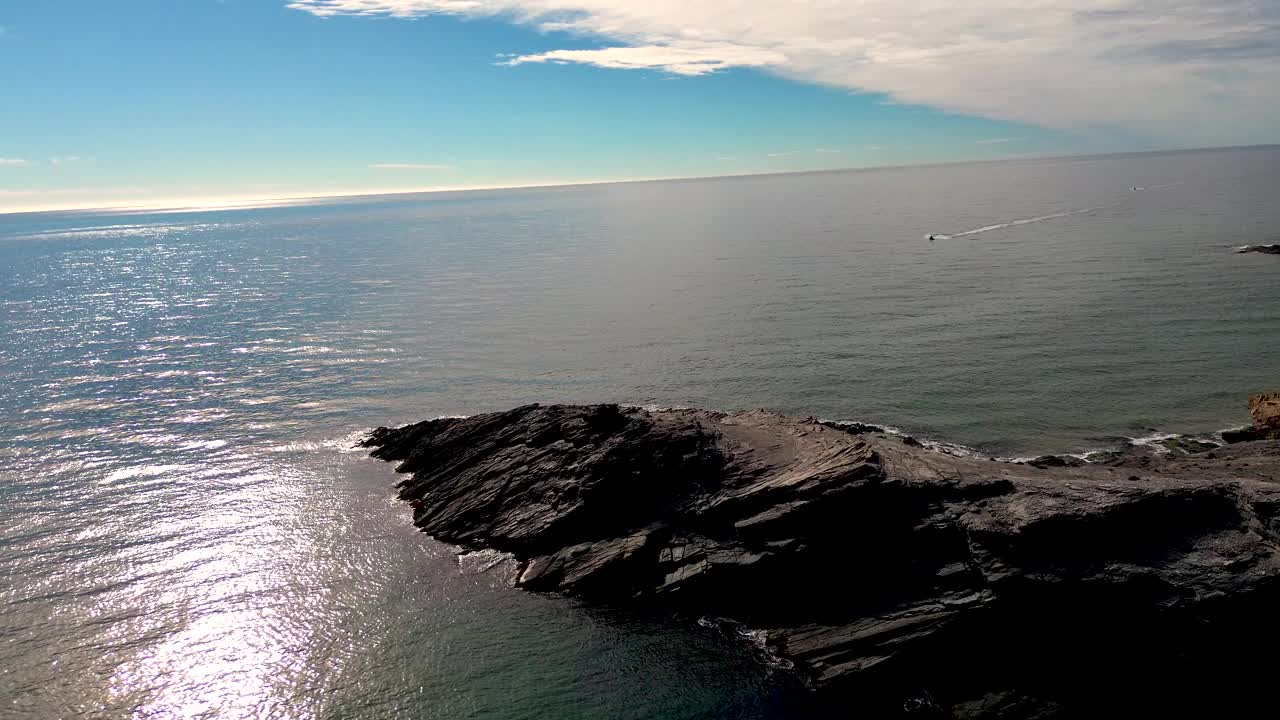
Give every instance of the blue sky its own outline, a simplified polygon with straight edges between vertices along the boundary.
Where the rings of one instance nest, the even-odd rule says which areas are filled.
[[[256,197],[746,173],[1279,141],[1276,14],[1244,0],[1223,2],[1208,22],[1192,3],[1163,2],[1159,36],[1135,36],[1133,28],[1150,28],[1139,0],[1110,0],[1104,10],[1010,18],[1009,0],[978,0],[963,12],[875,0],[782,3],[714,0],[696,4],[654,0],[93,0],[7,0],[0,10],[0,209],[146,203],[178,198]]]

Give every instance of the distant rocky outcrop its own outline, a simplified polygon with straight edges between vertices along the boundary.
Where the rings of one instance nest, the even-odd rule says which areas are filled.
[[[1225,442],[1233,443],[1272,439],[1280,439],[1280,391],[1255,395],[1249,398],[1249,410],[1253,422],[1252,426],[1225,431],[1221,434]]]
[[[516,583],[527,590],[563,592],[604,602],[658,604],[689,617],[729,618],[765,632],[769,642],[826,701],[859,717],[1217,717],[1270,701],[1272,654],[1280,632],[1280,442],[1253,442],[1146,458],[1135,466],[1039,462],[1043,467],[942,454],[869,426],[842,427],[765,412],[652,411],[614,406],[530,406],[504,412],[376,429],[365,442],[375,457],[400,462],[400,497],[412,505],[415,524],[436,538],[468,548],[492,548],[512,554],[519,565]],[[1266,428],[1276,419],[1275,395],[1252,404]]]
[[[1280,244],[1266,244],[1262,245],[1247,245],[1236,248],[1236,253],[1252,253],[1275,254],[1280,255]]]
[[[1280,439],[1280,392],[1273,392],[1251,396],[1249,400],[1250,414],[1254,424],[1254,430],[1260,433],[1267,439]]]

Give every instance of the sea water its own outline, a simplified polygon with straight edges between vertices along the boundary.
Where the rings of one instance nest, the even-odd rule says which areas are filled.
[[[511,589],[509,563],[467,557],[414,531],[408,510],[394,500],[392,468],[351,448],[370,427],[545,401],[754,408],[878,423],[994,456],[1078,452],[1168,432],[1203,434],[1247,423],[1246,394],[1280,386],[1280,256],[1234,253],[1233,246],[1280,241],[1280,149],[1248,149],[354,199],[214,212],[28,214],[0,219],[0,718],[751,718],[810,714],[744,634],[708,620],[612,609]]]

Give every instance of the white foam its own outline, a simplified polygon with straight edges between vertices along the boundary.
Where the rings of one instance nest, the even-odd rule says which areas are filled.
[[[930,450],[959,457],[981,459],[988,459],[990,456],[975,449],[962,445],[940,441],[924,439],[918,439],[922,446]]]
[[[501,567],[509,575],[514,575],[516,560],[513,555],[492,549],[479,549],[456,553],[456,559],[461,573],[465,575],[477,575],[486,573],[495,568]]]
[[[341,454],[354,454],[368,452],[359,443],[367,438],[372,428],[365,430],[353,430],[337,436],[311,441],[298,441],[269,447],[267,451],[280,453],[295,452],[326,451],[335,451]]]
[[[914,438],[924,447],[929,450],[959,457],[983,459],[989,458],[990,456],[970,447],[938,440],[919,438]],[[861,425],[881,428],[885,434],[902,437],[910,435],[896,427],[878,423],[853,420],[831,420],[819,418],[819,422],[825,423],[836,426],[854,426]]]
[[[1173,433],[1154,432],[1148,435],[1127,439],[1132,446],[1139,447],[1149,448],[1157,454],[1167,454],[1171,451],[1162,444],[1164,441],[1181,437],[1177,434]]]
[[[636,409],[652,413],[694,410],[699,409],[688,406],[678,405],[670,405],[648,404],[644,405],[626,404],[620,404],[619,407],[625,409]],[[714,410],[710,410],[710,412],[719,412]]]
[[[730,635],[738,641],[748,645],[763,662],[767,671],[779,672],[790,672],[794,670],[794,663],[787,659],[778,655],[768,643],[766,631],[750,628],[736,621],[725,619],[707,617],[703,616],[696,621],[699,626]]]

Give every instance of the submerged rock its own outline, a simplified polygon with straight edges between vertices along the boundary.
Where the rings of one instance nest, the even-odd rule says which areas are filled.
[[[1145,457],[1139,467],[1038,467],[942,454],[898,438],[769,413],[531,405],[505,412],[377,429],[365,442],[375,457],[400,462],[400,497],[412,504],[416,525],[444,542],[511,553],[520,564],[516,584],[530,590],[563,592],[613,603],[658,603],[696,617],[726,617],[767,632],[768,644],[841,711],[862,712],[871,717],[1095,717],[1131,713],[1172,716],[1236,711],[1268,698],[1270,664],[1255,658],[1280,639],[1280,625],[1272,620],[1280,595],[1280,444],[1257,442],[1227,446],[1208,453]]]
[[[856,435],[871,433],[886,433],[886,428],[879,426],[858,422],[852,422],[818,421],[823,425]]]
[[[1280,254],[1280,244],[1267,244],[1263,245],[1252,245],[1242,246],[1236,249],[1236,253],[1247,253]]]
[[[1081,458],[1069,455],[1044,455],[1025,461],[1025,464],[1042,469],[1054,467],[1081,467],[1089,462]]]
[[[1178,436],[1161,441],[1161,445],[1166,449],[1171,451],[1192,454],[1207,452],[1216,448],[1221,447],[1219,443],[1208,441],[1193,437],[1187,436]]]

